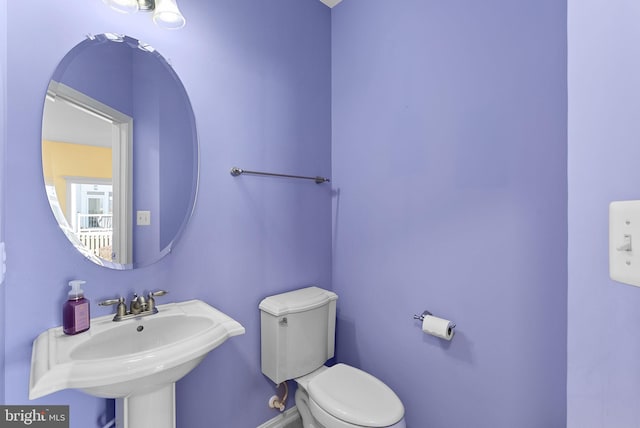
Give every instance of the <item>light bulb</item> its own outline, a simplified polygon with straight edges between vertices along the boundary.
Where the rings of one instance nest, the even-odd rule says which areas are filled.
[[[113,9],[119,12],[124,13],[134,13],[138,11],[139,6],[137,0],[103,0],[104,3],[108,5]]]
[[[175,0],[156,0],[153,18],[154,22],[159,26],[166,29],[178,29],[184,27],[186,23],[184,16],[180,12]]]

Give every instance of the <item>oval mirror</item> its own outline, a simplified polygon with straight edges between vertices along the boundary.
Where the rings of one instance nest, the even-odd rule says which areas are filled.
[[[130,37],[113,34],[103,34],[90,37],[73,48],[58,65],[49,84],[44,105],[42,128],[42,160],[45,189],[54,216],[61,229],[76,249],[94,263],[114,269],[130,269],[151,264],[168,254],[192,213],[196,197],[198,177],[198,146],[194,116],[188,96],[178,76],[164,58],[150,46]]]

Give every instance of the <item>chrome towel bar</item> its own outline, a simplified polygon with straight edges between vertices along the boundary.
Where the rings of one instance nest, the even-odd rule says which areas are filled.
[[[231,167],[230,174],[235,177],[245,174],[259,175],[280,177],[289,178],[303,179],[314,180],[318,184],[326,182],[330,182],[330,179],[318,176],[314,177],[284,174],[273,173],[244,170],[240,168],[236,167]]]

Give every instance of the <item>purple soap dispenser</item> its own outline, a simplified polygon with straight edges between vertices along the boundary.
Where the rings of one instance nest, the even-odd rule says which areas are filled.
[[[71,288],[68,294],[68,299],[63,306],[63,330],[66,335],[73,335],[83,332],[89,329],[90,325],[90,314],[89,301],[84,297],[84,293],[80,286],[86,282],[81,280],[73,280],[68,283]]]

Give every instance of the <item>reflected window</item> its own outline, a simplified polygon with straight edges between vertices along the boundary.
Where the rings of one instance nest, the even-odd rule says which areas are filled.
[[[67,218],[79,240],[88,250],[96,256],[109,261],[113,260],[113,185],[109,183],[99,184],[94,183],[72,182],[69,184],[71,205],[67,215],[71,214],[73,218]]]

